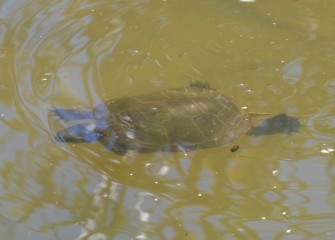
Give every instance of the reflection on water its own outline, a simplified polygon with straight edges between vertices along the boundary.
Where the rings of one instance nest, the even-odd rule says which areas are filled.
[[[237,239],[333,239],[335,234],[333,227],[334,217],[334,107],[334,69],[333,2],[297,1],[288,0],[275,2],[212,1],[208,2],[146,1],[56,1],[5,1],[0,2],[0,144],[1,151],[0,162],[0,237],[8,239]],[[105,150],[100,144],[61,144],[56,142],[53,136],[62,126],[49,115],[55,107],[74,109],[91,109],[96,105],[107,100],[165,89],[186,86],[192,80],[206,81],[219,92],[233,98],[235,103],[256,112],[268,112],[274,115],[282,113],[297,117],[302,124],[299,132],[290,135],[244,136],[232,143],[241,146],[234,154],[229,148],[219,147],[186,153],[155,152],[148,154],[128,154],[120,156]]]

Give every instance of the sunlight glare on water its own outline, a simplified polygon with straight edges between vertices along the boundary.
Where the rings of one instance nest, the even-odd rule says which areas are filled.
[[[295,0],[275,1],[146,1],[105,1],[41,1],[5,0],[0,3],[0,133],[1,137],[0,176],[0,238],[14,240],[29,239],[219,239],[334,239],[334,210],[335,86],[335,34],[333,30],[335,1]],[[74,116],[64,120],[54,114],[56,108],[72,109],[84,116],[79,122],[94,137],[96,127],[106,127],[110,123],[90,119],[92,109],[96,106],[96,118],[106,116],[104,101],[154,92],[165,89],[187,87],[191,81],[207,82],[214,91],[228,97],[246,111],[259,114],[251,120],[256,126],[266,119],[284,113],[299,119],[301,125],[298,133],[255,136],[244,135],[225,146],[190,151],[181,145],[180,152],[158,151],[148,153],[126,152],[123,156],[108,150],[100,142],[84,143],[61,143],[55,136],[58,131],[78,123]],[[149,104],[150,111],[159,114],[161,105],[146,99]],[[138,133],[129,127],[124,134],[131,139],[137,139]],[[134,119],[125,115],[124,124],[130,124]],[[206,130],[206,122],[193,131]],[[155,125],[146,131],[155,133]],[[110,134],[111,144],[115,143],[114,135]],[[175,111],[178,116],[184,116],[182,111]]]

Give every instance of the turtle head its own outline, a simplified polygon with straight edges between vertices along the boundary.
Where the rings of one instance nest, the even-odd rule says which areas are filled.
[[[59,131],[55,137],[56,141],[61,142],[70,142],[74,143],[81,142],[93,142],[98,141],[100,137],[99,133],[95,131],[95,124],[86,124],[88,125],[83,124],[79,124],[67,128],[63,130]]]
[[[296,132],[298,132],[301,125],[298,119],[294,117],[286,115],[287,114],[280,114],[270,118],[269,118],[264,121],[259,125],[250,129],[250,131],[246,134],[250,135],[254,135],[258,136],[263,135],[269,135],[279,133],[290,134]]]

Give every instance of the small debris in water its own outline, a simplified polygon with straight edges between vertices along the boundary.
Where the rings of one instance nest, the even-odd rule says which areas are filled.
[[[273,176],[278,176],[279,172],[279,170],[275,170],[272,172]]]
[[[324,154],[328,154],[332,152],[334,152],[334,148],[329,148],[329,147],[325,149],[322,149],[320,152]]]
[[[128,49],[128,53],[132,55],[136,55],[140,53],[137,49]]]
[[[236,152],[239,148],[240,146],[236,144],[232,146],[230,150],[232,151],[230,152]]]
[[[163,176],[167,174],[169,170],[169,166],[165,165],[163,166],[159,169],[159,175]]]

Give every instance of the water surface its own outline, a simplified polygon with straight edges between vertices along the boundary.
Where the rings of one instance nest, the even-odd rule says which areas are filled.
[[[129,1],[21,1],[4,0],[0,5],[0,142],[0,207],[1,237],[8,239],[102,239],[283,239],[334,239],[335,210],[334,205],[335,72],[334,13],[335,5],[333,1],[297,0],[244,2],[240,1],[151,1],[147,0]],[[241,148],[232,154],[229,147],[219,147],[184,153],[157,152],[148,154],[128,154],[121,156],[107,150],[100,144],[61,144],[55,141],[54,134],[65,126],[50,114],[55,107],[89,109],[106,100],[171,88],[187,86],[193,80],[206,81],[219,92],[231,98],[240,106],[257,112],[286,113],[300,119],[302,126],[299,133],[288,135],[280,134],[256,137],[244,136],[233,142]],[[255,125],[265,118],[255,118]]]

